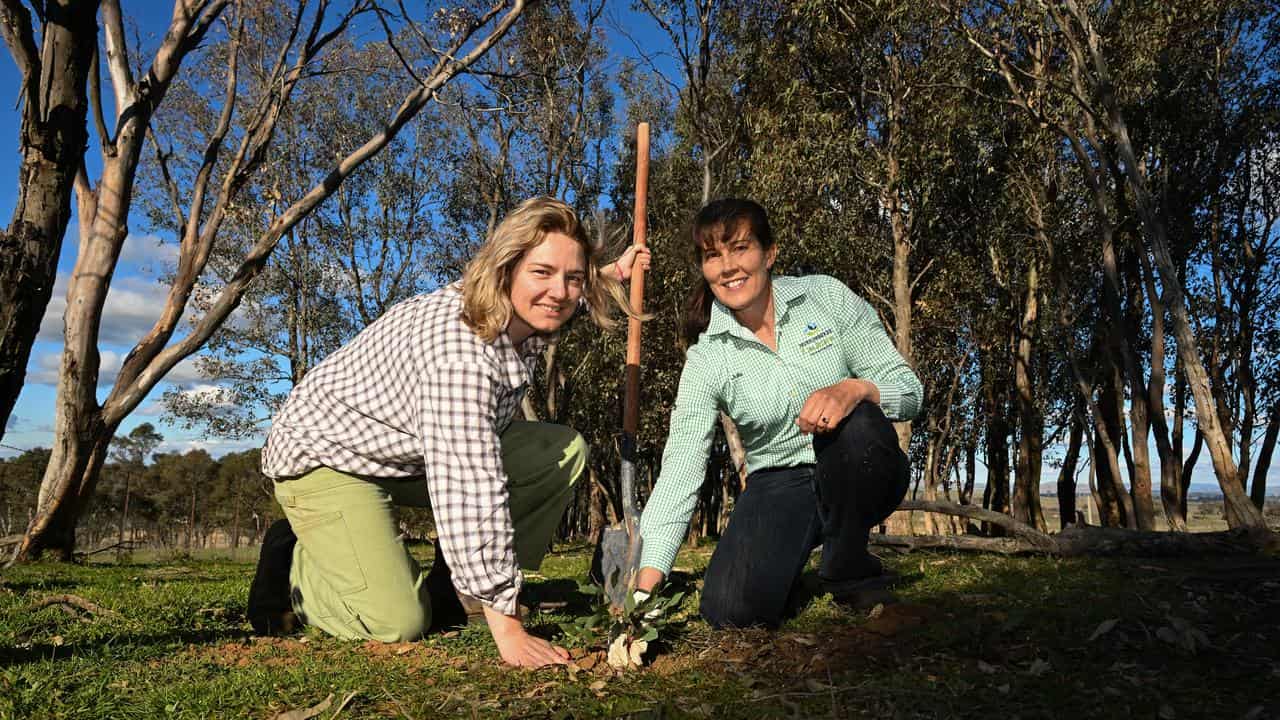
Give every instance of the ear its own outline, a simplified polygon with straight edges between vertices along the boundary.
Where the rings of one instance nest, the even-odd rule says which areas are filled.
[[[777,252],[778,252],[776,243],[766,251],[766,269],[771,270],[776,260]]]

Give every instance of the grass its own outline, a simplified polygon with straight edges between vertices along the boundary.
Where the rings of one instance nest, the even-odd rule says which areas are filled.
[[[252,564],[213,558],[96,566],[40,564],[6,570],[0,580],[0,718],[270,718],[285,710],[311,707],[333,694],[332,705],[317,718],[713,717],[1250,718],[1280,717],[1280,562],[1269,558],[1169,560],[1015,558],[914,552],[886,560],[904,576],[900,603],[870,614],[847,612],[819,595],[779,631],[714,632],[694,617],[661,645],[645,670],[615,676],[603,670],[504,671],[484,627],[399,645],[337,641],[314,633],[288,639],[251,639],[242,613]],[[555,638],[559,623],[586,609],[575,583],[587,570],[589,551],[579,546],[555,552],[527,582],[526,603],[569,601],[568,608],[534,615],[536,631]],[[698,583],[712,547],[684,550],[676,564],[691,592],[682,610],[696,616]],[[103,608],[98,614],[58,605],[32,609],[47,597],[72,594]]]

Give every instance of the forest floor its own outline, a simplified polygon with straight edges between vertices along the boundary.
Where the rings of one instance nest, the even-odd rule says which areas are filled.
[[[484,626],[401,644],[345,642],[310,633],[287,639],[252,638],[243,613],[252,564],[212,559],[93,566],[38,564],[6,570],[0,576],[0,718],[275,718],[288,710],[313,710],[329,699],[316,718],[737,718],[760,717],[995,718],[1280,718],[1280,560],[1274,557],[1171,559],[1066,559],[918,552],[885,558],[903,576],[899,603],[864,613],[847,612],[820,595],[778,631],[713,631],[696,616],[701,576],[712,547],[683,550],[674,577],[690,591],[680,608],[687,621],[656,643],[642,669],[616,675],[602,661],[587,669],[504,670]],[[538,608],[530,622],[537,633],[553,639],[562,635],[558,624],[588,611],[588,597],[577,590],[590,558],[587,547],[559,548],[527,582],[522,600]],[[587,654],[579,665],[590,666],[598,655]]]

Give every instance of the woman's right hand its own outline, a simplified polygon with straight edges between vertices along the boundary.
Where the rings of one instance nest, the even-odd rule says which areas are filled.
[[[505,615],[485,605],[484,611],[490,630],[503,661],[509,665],[519,667],[535,668],[558,664],[568,664],[570,654],[563,648],[528,633],[524,628],[519,618]]]

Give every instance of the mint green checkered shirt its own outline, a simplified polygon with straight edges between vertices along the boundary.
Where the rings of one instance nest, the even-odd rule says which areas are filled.
[[[879,388],[883,412],[892,420],[909,420],[918,413],[923,393],[921,383],[890,340],[873,308],[839,281],[826,275],[772,278],[775,309],[777,353],[765,346],[719,302],[713,303],[708,328],[687,352],[664,453],[660,475],[641,519],[643,542],[641,565],[669,573],[695,507],[698,490],[703,481],[718,411],[724,411],[736,424],[746,449],[748,470],[815,463],[811,436],[802,434],[795,422],[805,401],[815,391],[848,378],[867,379]]]

